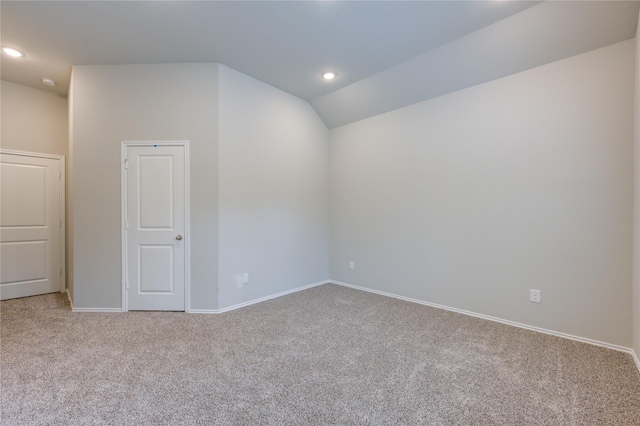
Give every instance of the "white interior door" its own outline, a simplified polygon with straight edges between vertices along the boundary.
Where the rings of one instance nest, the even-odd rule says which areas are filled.
[[[125,146],[125,180],[126,184],[125,241],[126,258],[125,263],[125,302],[128,310],[160,310],[185,311],[186,251],[186,184],[186,145],[171,145],[151,144],[147,146]]]
[[[62,235],[61,194],[63,194],[62,159],[35,157],[37,156],[0,153],[0,299],[4,300],[61,291],[63,260],[61,247]]]

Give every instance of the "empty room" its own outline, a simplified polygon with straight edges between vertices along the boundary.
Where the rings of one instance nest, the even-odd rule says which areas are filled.
[[[4,1],[0,2],[1,85],[0,90],[0,423],[10,425],[206,425],[560,425],[640,424],[640,1],[151,1]]]

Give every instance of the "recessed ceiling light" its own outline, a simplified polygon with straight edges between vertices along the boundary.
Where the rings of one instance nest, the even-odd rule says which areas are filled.
[[[47,78],[42,78],[42,83],[48,86],[50,86],[52,87],[56,85],[56,82],[51,79]]]
[[[18,58],[27,56],[24,53],[14,48],[8,47],[2,47],[1,50],[6,54],[12,57]]]
[[[337,77],[337,73],[333,71],[328,71],[321,74],[322,78],[326,80],[332,80],[336,78]]]

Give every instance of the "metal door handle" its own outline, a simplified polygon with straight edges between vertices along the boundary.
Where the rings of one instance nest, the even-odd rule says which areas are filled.
[[[182,235],[178,235],[174,238],[179,241],[183,239]]]

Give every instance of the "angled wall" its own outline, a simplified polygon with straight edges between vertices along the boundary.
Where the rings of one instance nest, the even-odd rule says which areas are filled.
[[[631,298],[633,167],[633,110],[634,40],[629,40],[331,130],[330,183],[331,279],[624,347],[632,346],[632,307]],[[542,290],[542,304],[529,303],[529,288]],[[355,261],[355,271],[348,268],[349,261]]]
[[[329,279],[328,262],[328,130],[307,102],[222,65],[219,72],[219,179],[220,184],[219,245],[219,305],[222,309]],[[249,283],[243,284],[243,273],[249,273]]]
[[[598,48],[633,38],[628,29],[635,25],[640,2],[627,1],[544,1],[536,5],[417,56],[318,98],[312,100],[312,104],[330,128],[334,128],[453,92],[471,87]]]

